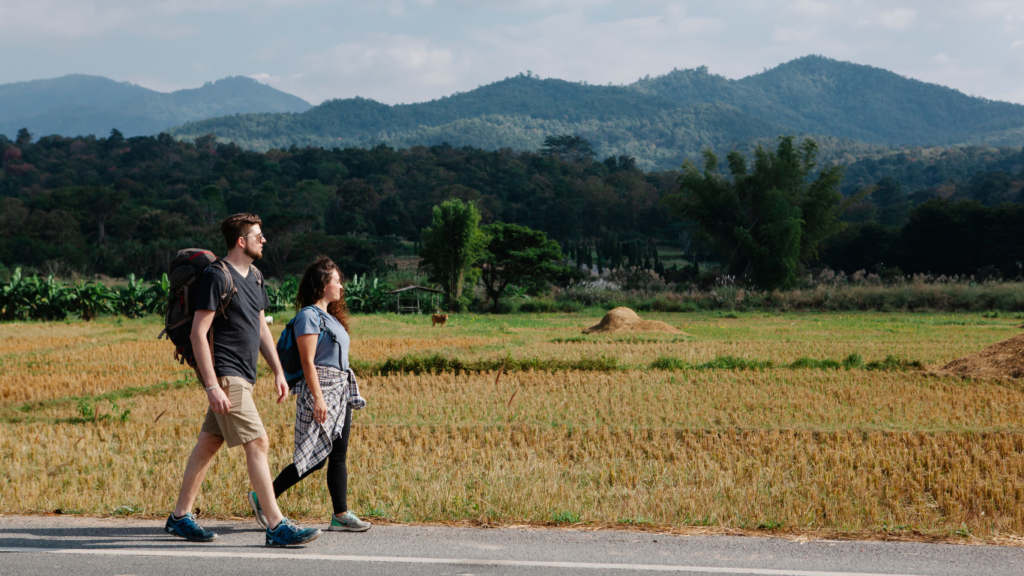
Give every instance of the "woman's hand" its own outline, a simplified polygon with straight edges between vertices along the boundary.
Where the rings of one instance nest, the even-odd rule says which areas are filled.
[[[314,397],[313,414],[314,421],[319,424],[324,424],[326,421],[328,410],[327,405],[322,395],[320,396]]]

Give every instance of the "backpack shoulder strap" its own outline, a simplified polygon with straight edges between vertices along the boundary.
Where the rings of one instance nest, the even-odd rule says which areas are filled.
[[[264,279],[262,274],[259,269],[254,266],[255,265],[250,265],[250,273],[254,274],[257,281],[257,285],[262,288]]]
[[[221,271],[225,278],[224,290],[220,297],[220,301],[215,315],[227,318],[226,309],[234,295],[237,293],[237,289],[234,285],[233,277],[228,267],[229,265],[222,259],[218,259],[211,264],[211,266],[217,266]]]
[[[330,335],[329,336],[333,342],[338,343],[338,339],[337,338],[332,330],[328,329],[327,324],[327,314],[318,308],[316,310],[318,314],[320,322],[321,339],[324,334]]]

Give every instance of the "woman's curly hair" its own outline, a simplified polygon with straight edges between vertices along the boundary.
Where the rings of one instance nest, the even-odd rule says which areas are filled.
[[[340,322],[347,332],[351,333],[349,326],[348,311],[344,295],[344,288],[345,276],[337,265],[328,256],[318,256],[315,262],[306,269],[300,282],[296,298],[295,307],[297,312],[305,307],[313,305],[324,296],[325,288],[331,278],[331,273],[336,271],[343,285],[342,298],[328,305],[328,313],[333,316]]]

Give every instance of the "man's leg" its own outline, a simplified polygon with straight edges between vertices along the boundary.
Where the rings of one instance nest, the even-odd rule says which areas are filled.
[[[246,455],[248,474],[254,490],[259,500],[259,504],[265,516],[270,527],[276,527],[283,517],[277,504],[270,472],[267,454],[269,449],[269,438],[265,435],[242,445]]]
[[[182,484],[177,502],[173,513],[175,517],[181,517],[191,511],[203,481],[214,456],[225,441],[222,437],[205,432],[200,432],[199,439],[191,454],[186,467]]]

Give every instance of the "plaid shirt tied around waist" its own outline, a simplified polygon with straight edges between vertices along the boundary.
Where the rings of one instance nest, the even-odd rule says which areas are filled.
[[[300,476],[327,457],[333,448],[333,440],[341,437],[347,409],[362,409],[367,403],[359,394],[358,385],[354,374],[351,369],[343,370],[333,367],[317,365],[316,369],[320,385],[328,411],[326,421],[322,424],[315,423],[313,416],[314,398],[303,378],[295,387],[292,393],[297,395],[293,461]]]

